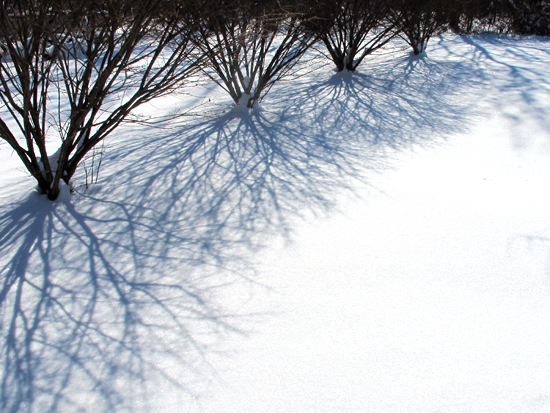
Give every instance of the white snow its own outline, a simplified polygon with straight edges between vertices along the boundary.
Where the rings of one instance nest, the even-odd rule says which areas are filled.
[[[240,113],[247,113],[249,110],[248,106],[247,106],[251,96],[250,94],[243,93],[238,103],[237,102],[231,110],[231,111],[237,114]]]
[[[25,175],[7,145],[0,145],[0,274],[28,278],[39,286],[46,279],[67,289],[50,293],[77,315],[94,314],[87,333],[70,333],[71,322],[60,312],[39,317],[44,338],[71,348],[106,386],[102,391],[72,362],[42,347],[38,339],[31,349],[37,358],[35,397],[45,407],[53,400],[44,383],[63,396],[58,410],[122,411],[126,408],[164,412],[550,412],[550,44],[547,39],[444,35],[430,40],[426,57],[413,60],[403,48],[365,61],[358,72],[334,75],[327,66],[297,80],[275,86],[263,101],[262,110],[243,116],[188,117],[168,130],[124,127],[109,139],[98,184],[55,205],[29,198],[34,182]],[[138,369],[132,355],[96,333],[95,327],[119,339],[127,329],[135,340],[128,339],[155,368]],[[130,283],[141,283],[164,300],[164,310],[145,293],[128,292],[129,303],[117,304],[116,276],[123,291],[131,291]],[[92,314],[83,308],[95,291],[91,279],[101,284]],[[169,316],[167,308],[185,324],[186,336]],[[204,93],[207,99],[226,101],[219,90]],[[124,318],[124,308],[141,317],[144,324]],[[180,379],[185,388],[173,388],[162,376]],[[187,104],[168,97],[154,107]],[[40,294],[27,294],[29,315]],[[2,335],[6,331],[10,310],[2,310]],[[68,385],[55,384],[68,370]],[[154,290],[161,283],[179,287]]]

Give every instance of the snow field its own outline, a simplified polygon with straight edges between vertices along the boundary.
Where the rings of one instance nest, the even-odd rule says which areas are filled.
[[[209,311],[197,310],[201,305],[178,301],[177,307],[188,320],[189,333],[205,346],[198,356],[191,345],[174,346],[178,334],[138,329],[142,349],[163,372],[188,384],[186,390],[176,390],[148,369],[141,378],[146,390],[132,401],[133,383],[127,375],[117,383],[123,401],[117,407],[188,412],[543,412],[550,410],[550,197],[547,192],[550,185],[550,44],[546,39],[444,36],[431,40],[425,59],[410,59],[406,51],[374,57],[358,73],[332,76],[327,67],[295,82],[274,87],[255,115],[229,113],[215,120],[190,119],[170,132],[119,131],[111,138],[98,185],[69,201],[79,216],[59,203],[52,220],[64,220],[80,234],[87,225],[100,243],[105,259],[120,273],[146,280],[168,280],[206,297]],[[53,238],[64,242],[50,262],[53,274],[60,279],[85,279],[91,260],[84,257],[88,244],[59,229]],[[24,200],[34,184],[14,167],[13,156],[3,146],[0,185],[8,219],[13,199]],[[96,391],[74,382],[60,391],[85,407],[102,406]],[[199,101],[198,94],[224,104],[217,92],[195,90],[190,100],[166,98],[155,107],[170,108]],[[194,312],[241,327],[244,335],[219,332]],[[165,314],[139,296],[139,304],[160,324]],[[1,245],[3,272],[19,245]],[[179,349],[191,363],[179,367],[166,348]],[[36,273],[40,259],[30,250],[28,273]],[[213,163],[208,156],[212,147],[223,147]],[[216,233],[209,227],[213,213],[220,224]],[[184,150],[200,140],[199,150],[190,155]],[[196,175],[194,193],[187,177]]]

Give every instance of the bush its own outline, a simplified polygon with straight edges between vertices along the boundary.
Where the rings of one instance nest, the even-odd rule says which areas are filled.
[[[275,1],[266,1],[259,3],[249,0],[236,0],[228,3],[214,1],[210,7],[202,6],[213,11],[200,24],[197,40],[197,45],[207,57],[206,72],[215,82],[228,92],[236,104],[244,104],[251,109],[257,101],[261,99],[274,83],[289,72],[312,43],[313,37],[302,29],[300,6],[296,2]]]
[[[90,151],[124,121],[136,107],[174,89],[198,70],[201,61],[195,55],[195,47],[190,40],[195,32],[197,19],[192,1],[152,0],[81,0],[74,2],[67,0],[5,0],[0,7],[0,41],[8,50],[0,61],[0,138],[7,142],[17,154],[30,174],[37,180],[39,188],[53,201],[59,194],[61,181],[69,183],[79,164]],[[49,150],[51,140],[57,143],[56,150]]]
[[[308,15],[306,27],[324,44],[328,56],[334,63],[338,71],[348,70],[354,71],[366,56],[381,48],[391,40],[397,33],[396,29],[393,23],[388,17],[390,10],[390,2],[382,0],[312,0],[309,4]]]
[[[393,3],[391,14],[391,18],[397,28],[398,27],[402,36],[412,48],[415,56],[425,51],[430,38],[444,29],[448,21],[448,11],[443,0],[398,0]]]

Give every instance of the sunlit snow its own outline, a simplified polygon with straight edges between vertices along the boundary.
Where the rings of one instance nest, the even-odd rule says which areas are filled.
[[[219,89],[202,85],[143,107],[144,114],[186,113],[163,127],[124,125],[107,140],[97,183],[86,188],[84,167],[73,182],[73,192],[52,203],[36,192],[32,181],[6,144],[0,144],[0,271],[2,283],[2,402],[25,411],[267,412],[550,412],[550,44],[548,39],[531,37],[459,36],[448,34],[430,40],[425,56],[415,57],[398,44],[364,61],[356,73],[335,74],[329,65],[275,86],[254,111],[231,110],[231,100]]]

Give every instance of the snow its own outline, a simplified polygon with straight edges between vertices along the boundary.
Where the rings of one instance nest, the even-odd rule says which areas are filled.
[[[243,94],[239,100],[231,110],[236,114],[244,114],[248,112],[249,110],[248,106],[247,106],[251,96],[250,94],[243,93]],[[245,79],[244,84],[247,84],[247,81]]]
[[[24,378],[5,382],[4,401],[26,386],[34,390],[36,412],[56,403],[54,411],[103,411],[260,412],[545,412],[550,410],[550,195],[550,44],[546,38],[445,35],[431,39],[423,59],[412,59],[402,46],[364,62],[357,73],[334,74],[327,66],[291,82],[277,84],[265,98],[261,109],[241,116],[223,110],[229,99],[218,90],[197,89],[189,96],[168,97],[143,109],[147,114],[212,99],[209,116],[188,116],[164,129],[124,126],[109,139],[98,182],[85,191],[79,184],[84,173],[73,183],[76,193],[52,204],[33,191],[33,184],[5,144],[0,147],[0,269],[2,276],[28,279],[24,306],[28,319],[40,323],[29,351],[34,364],[34,383]],[[2,333],[6,334],[15,295],[13,286],[2,310]],[[56,301],[32,315],[41,294],[31,284],[46,289]],[[66,347],[69,358],[54,349]],[[59,310],[62,303],[74,318]],[[3,348],[3,369],[9,368]]]

